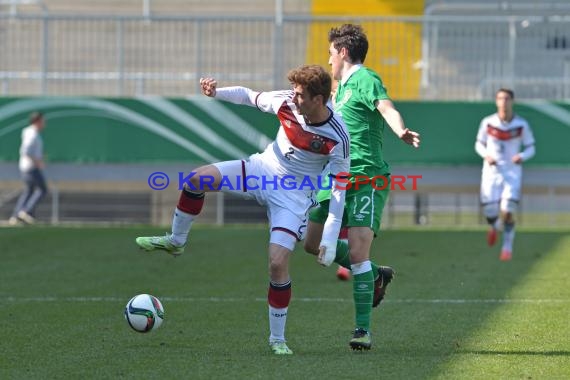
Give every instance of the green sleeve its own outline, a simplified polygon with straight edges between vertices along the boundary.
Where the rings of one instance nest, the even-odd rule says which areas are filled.
[[[362,97],[365,101],[366,106],[372,111],[376,108],[375,105],[378,100],[388,100],[390,99],[387,93],[387,91],[379,77],[371,75],[365,82],[364,80],[361,86],[359,86],[362,92]]]

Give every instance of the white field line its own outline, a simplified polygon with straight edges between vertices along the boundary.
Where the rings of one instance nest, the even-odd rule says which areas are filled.
[[[570,299],[386,299],[382,303],[417,304],[563,304],[570,303]],[[128,301],[129,297],[52,297],[48,296],[38,297],[23,297],[5,296],[0,298],[0,302],[75,302],[79,303],[83,302],[87,303],[92,302],[119,302]],[[267,298],[248,298],[216,297],[176,297],[160,296],[160,300],[164,302],[199,302],[230,303],[249,302],[253,301],[258,302],[266,302]],[[301,297],[299,298],[293,298],[291,302],[324,303],[347,303],[352,302],[352,299],[346,298],[321,298]]]

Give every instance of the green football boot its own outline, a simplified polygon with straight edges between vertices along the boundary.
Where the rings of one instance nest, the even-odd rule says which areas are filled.
[[[358,351],[366,350],[370,350],[372,344],[371,339],[369,332],[361,328],[357,328],[354,332],[353,337],[349,343],[352,350],[360,350]]]
[[[293,350],[289,349],[285,342],[281,341],[276,341],[274,342],[270,342],[270,348],[274,354],[279,355],[289,355],[293,354]]]
[[[136,238],[136,242],[139,247],[144,250],[150,252],[158,250],[166,251],[165,252],[174,256],[178,256],[183,253],[186,245],[181,246],[177,246],[173,244],[170,240],[169,235],[163,236],[139,237]]]

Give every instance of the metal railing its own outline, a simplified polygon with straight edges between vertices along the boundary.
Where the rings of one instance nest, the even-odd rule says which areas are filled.
[[[9,9],[8,12],[11,17],[16,17],[19,13],[19,6],[26,5],[31,5],[38,6],[42,11],[45,15],[49,12],[47,6],[43,0],[0,0],[0,6],[6,5]]]
[[[165,194],[158,192],[142,191],[84,190],[61,189],[58,183],[50,182],[50,192],[48,198],[40,203],[36,213],[39,223],[56,225],[65,224],[146,224],[167,226],[171,223],[173,209],[176,204],[178,194]],[[393,192],[385,209],[382,220],[383,228],[423,225],[437,227],[466,227],[481,226],[486,224],[480,208],[478,190],[465,191],[446,188],[441,190],[436,189],[413,192]],[[562,189],[553,186],[539,191],[527,191],[524,195],[517,214],[517,225],[528,227],[558,227],[567,226],[570,222],[570,193],[568,188]],[[241,199],[222,193],[212,193],[207,196],[204,211],[200,216],[200,223],[222,225],[236,223],[266,223],[266,211],[254,201]],[[9,198],[0,203],[0,225],[5,224],[11,213],[17,194],[12,190]]]
[[[52,223],[136,223],[166,225],[171,223],[172,213],[180,194],[177,186],[171,186],[162,190],[152,190],[148,182],[148,173],[155,173],[157,168],[174,178],[180,164],[104,165],[58,164],[54,163],[49,166],[49,197],[40,203],[37,214],[40,221]],[[393,166],[394,172],[404,176],[421,173],[422,177],[414,189],[409,186],[395,187],[384,210],[383,222],[385,227],[395,227],[422,224],[433,226],[471,226],[484,225],[479,202],[480,166],[456,166],[437,167]],[[517,211],[517,219],[520,225],[526,226],[561,227],[570,225],[570,168],[556,167],[525,167],[522,186],[522,198]],[[237,223],[266,223],[266,210],[255,202],[237,198],[231,194],[209,193],[200,218],[201,222],[218,224]],[[0,225],[10,217],[18,195],[23,187],[16,164],[0,164]]]
[[[488,98],[497,86],[522,87],[517,93],[517,98],[568,98],[570,75],[570,16],[562,14],[506,16],[427,15],[422,17],[316,17],[276,13],[272,15],[250,16],[137,16],[107,16],[36,14],[2,14],[0,20],[0,95],[65,95],[132,96],[147,94],[175,96],[197,93],[197,77],[211,75],[226,83],[237,83],[264,90],[287,86],[286,73],[290,68],[309,62],[327,65],[326,35],[330,27],[347,21],[363,23],[370,37],[369,59],[366,64],[378,70],[395,98],[452,100]]]

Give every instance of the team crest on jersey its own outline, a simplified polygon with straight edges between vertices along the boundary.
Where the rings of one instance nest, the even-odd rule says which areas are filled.
[[[343,107],[346,102],[351,98],[352,94],[352,91],[349,87],[344,93],[342,99],[338,100],[335,104],[335,109],[339,109]]]
[[[312,140],[309,145],[312,152],[319,153],[321,152],[322,148],[325,143],[324,139],[320,136],[316,135],[314,135]]]

